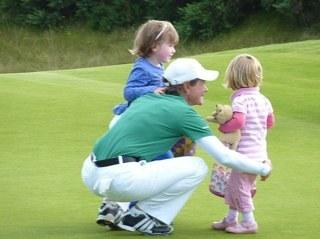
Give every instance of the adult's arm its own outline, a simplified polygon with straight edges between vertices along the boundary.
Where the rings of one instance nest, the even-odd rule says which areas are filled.
[[[221,143],[217,137],[213,136],[207,136],[196,140],[196,143],[211,156],[217,160],[220,163],[226,166],[243,172],[261,175],[262,176],[268,176],[271,172],[271,167],[267,164],[258,162],[251,160],[244,155],[229,149]]]

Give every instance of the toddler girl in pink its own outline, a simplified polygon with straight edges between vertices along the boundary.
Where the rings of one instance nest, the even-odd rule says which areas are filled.
[[[232,119],[219,127],[220,131],[225,133],[234,131],[237,129],[241,129],[241,138],[236,151],[246,155],[251,160],[270,163],[267,153],[267,144],[266,139],[267,133],[267,129],[272,127],[274,123],[274,116],[272,106],[268,98],[261,94],[259,88],[262,82],[263,74],[262,67],[260,63],[254,56],[246,54],[242,54],[235,57],[230,63],[227,69],[225,78],[226,86],[232,89],[233,93],[231,97],[233,113]],[[212,223],[212,228],[216,230],[224,230],[231,233],[241,234],[248,233],[256,233],[258,228],[257,222],[255,220],[253,212],[254,208],[252,196],[252,192],[255,188],[256,175],[243,173],[233,169],[226,187],[225,196],[225,201],[229,208],[227,215],[220,221]],[[242,213],[242,220],[238,224],[238,213]]]

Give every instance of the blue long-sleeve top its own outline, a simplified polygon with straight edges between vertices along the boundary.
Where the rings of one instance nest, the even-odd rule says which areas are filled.
[[[124,88],[124,98],[128,101],[125,103],[119,104],[114,107],[113,113],[118,115],[124,112],[132,101],[141,96],[154,91],[156,88],[163,87],[164,85],[162,78],[164,71],[164,65],[156,66],[151,63],[145,58],[139,56],[136,60],[130,73],[128,78],[127,83]]]

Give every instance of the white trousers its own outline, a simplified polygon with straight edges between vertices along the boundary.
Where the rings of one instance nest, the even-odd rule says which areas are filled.
[[[165,223],[170,224],[185,204],[193,191],[205,177],[208,169],[205,163],[200,157],[184,157],[174,158],[166,160],[154,161],[148,163],[142,162],[134,162],[126,163],[105,167],[96,167],[91,161],[89,156],[85,161],[82,170],[82,178],[86,186],[94,193],[100,196],[108,199],[112,201],[127,202],[138,201],[138,207],[150,215],[160,220]]]

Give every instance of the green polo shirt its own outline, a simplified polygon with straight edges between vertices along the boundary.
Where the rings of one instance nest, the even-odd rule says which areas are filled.
[[[191,107],[187,103],[183,97],[163,94],[159,95],[151,93],[137,98],[122,115],[118,122],[96,142],[93,151],[97,160],[112,158],[121,155],[140,157],[145,160],[150,161],[154,158],[168,151],[182,136],[186,136],[194,141],[203,137],[213,135],[205,120]]]

